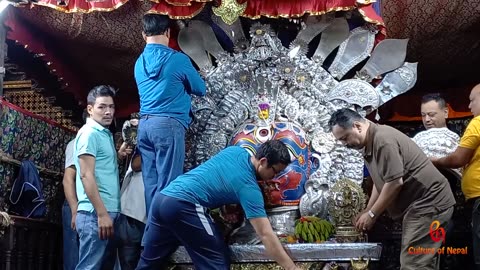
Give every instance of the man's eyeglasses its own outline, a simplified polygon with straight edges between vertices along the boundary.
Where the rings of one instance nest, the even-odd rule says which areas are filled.
[[[273,168],[273,164],[272,166],[268,166],[273,170],[274,174],[274,176],[276,176],[282,171],[277,171],[277,168],[276,170],[274,166]]]

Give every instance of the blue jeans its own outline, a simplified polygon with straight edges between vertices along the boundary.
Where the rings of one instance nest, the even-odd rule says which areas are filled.
[[[75,270],[97,270],[104,269],[109,270],[114,269],[117,253],[115,248],[116,242],[114,238],[107,240],[100,240],[98,232],[98,218],[96,212],[78,211],[76,219],[76,226],[80,241],[79,254],[79,261]],[[116,226],[119,215],[119,213],[114,213],[108,212],[114,224],[114,231],[117,230]]]
[[[137,146],[140,152],[142,160],[142,173],[145,189],[146,210],[148,215],[153,197],[157,191],[160,191],[178,176],[182,174],[183,170],[185,155],[185,128],[180,122],[173,118],[169,117],[147,116],[143,116],[139,123],[139,127],[137,141]]]
[[[72,218],[71,209],[66,200],[65,201],[62,208],[62,214],[63,236],[63,256],[64,270],[74,270],[78,262],[79,252],[79,244],[77,232],[71,228],[71,220]]]
[[[145,227],[145,224],[137,220],[127,216],[121,214],[118,223],[118,235],[119,241],[118,252],[121,268],[121,270],[134,270],[136,267],[139,260],[142,248],[141,243]]]

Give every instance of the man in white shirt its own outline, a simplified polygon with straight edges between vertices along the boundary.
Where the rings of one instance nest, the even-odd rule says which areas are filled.
[[[137,150],[133,155],[121,186],[121,214],[119,222],[119,234],[120,244],[118,249],[121,268],[123,270],[131,270],[135,269],[139,260],[141,252],[141,242],[143,235],[147,218],[145,198],[145,191],[141,168],[141,157]],[[129,145],[129,147],[135,147],[135,145]],[[127,140],[134,142],[137,140]]]
[[[75,230],[75,223],[78,200],[76,194],[75,180],[76,174],[76,169],[74,165],[74,138],[68,144],[65,151],[65,159],[63,185],[65,196],[65,201],[62,210],[63,236],[63,246],[64,266],[64,270],[74,270],[78,262],[78,245],[79,245],[77,233]],[[82,116],[83,122],[85,122],[88,115],[87,111],[85,109]]]

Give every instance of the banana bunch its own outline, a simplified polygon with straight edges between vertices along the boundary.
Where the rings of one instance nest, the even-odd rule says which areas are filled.
[[[295,222],[295,235],[297,239],[301,239],[305,242],[312,243],[317,243],[325,241],[334,233],[334,227],[331,223],[326,220],[316,217],[310,216],[302,217]]]

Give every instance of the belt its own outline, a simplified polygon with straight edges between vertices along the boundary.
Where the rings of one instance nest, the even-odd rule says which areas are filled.
[[[155,117],[159,117],[170,118],[172,118],[168,116],[156,115],[152,115],[146,114],[148,115],[141,115],[140,119],[147,119]]]
[[[148,115],[143,115],[139,118],[145,120],[146,120],[150,118],[160,118],[171,119],[178,123],[180,125],[185,129],[187,129],[182,123],[180,120],[174,117],[165,115],[150,115],[146,114]]]

